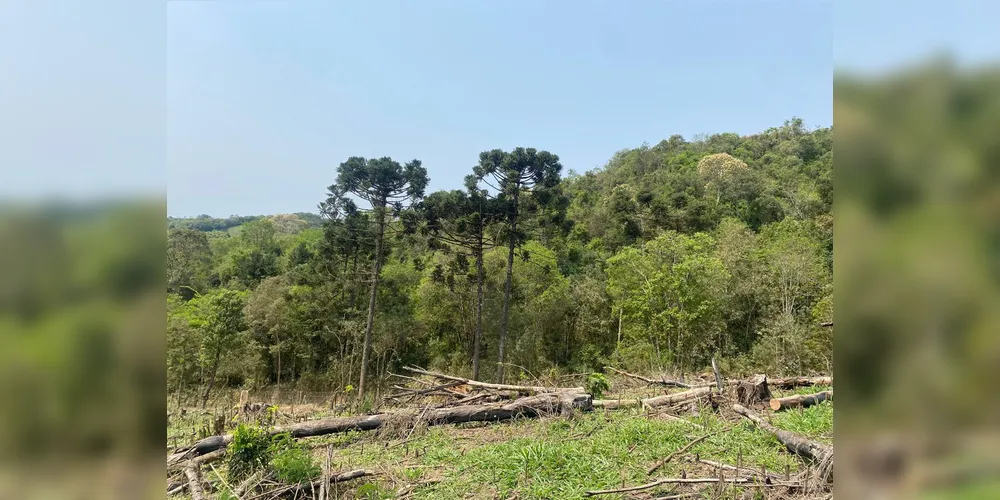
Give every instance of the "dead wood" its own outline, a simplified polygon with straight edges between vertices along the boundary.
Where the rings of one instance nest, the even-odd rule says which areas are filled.
[[[767,377],[762,374],[757,374],[747,380],[740,383],[736,388],[736,395],[738,403],[748,406],[756,406],[762,404],[766,404],[771,400],[772,395],[768,387]]]
[[[297,497],[302,494],[313,491],[324,486],[324,480],[320,479],[309,483],[285,486],[267,493],[269,498],[275,498],[283,496],[290,496]],[[362,469],[358,469],[329,476],[327,484],[339,483],[377,474],[377,472]]]
[[[769,379],[768,382],[771,387],[783,389],[793,389],[798,387],[813,386],[833,386],[833,377],[787,377],[789,378]]]
[[[588,491],[584,493],[587,496],[634,492],[653,488],[661,485],[672,484],[699,484],[724,483],[741,486],[760,487],[793,486],[799,486],[799,483],[787,483],[761,482],[754,478],[662,478],[652,482],[637,486],[604,490],[600,490]]]
[[[769,405],[772,410],[777,411],[798,407],[807,408],[821,403],[828,400],[832,400],[833,396],[833,391],[823,391],[818,393],[806,395],[797,395],[781,398],[774,398],[770,400]]]
[[[771,479],[778,479],[781,477],[777,474],[769,473],[761,467],[761,470],[757,470],[752,467],[738,467],[724,463],[700,458],[700,456],[696,456],[692,461],[715,468],[733,472],[739,474],[741,473]]]
[[[575,409],[586,411],[592,410],[592,400],[589,394],[550,393],[518,399],[505,404],[469,405],[456,407],[427,409],[422,418],[429,425],[441,425],[476,421],[495,422],[521,417],[531,418],[552,414],[565,414]],[[273,427],[268,432],[272,435],[287,433],[294,438],[299,438],[345,432],[353,430],[366,431],[376,430],[391,422],[398,420],[402,416],[410,419],[405,414],[384,413],[372,415],[345,417],[335,417]],[[225,448],[232,440],[232,434],[222,436],[214,436],[201,440],[179,454],[204,455]]]
[[[695,400],[710,395],[713,389],[712,386],[691,389],[686,391],[643,399],[641,400],[642,406],[651,408]]]
[[[606,366],[607,369],[624,376],[642,381],[650,385],[660,385],[670,387],[675,387],[689,389],[692,387],[691,386],[682,382],[671,380],[666,380],[665,378],[657,379],[653,379],[630,373],[610,366]]]
[[[429,376],[444,380],[452,381],[478,388],[503,391],[514,391],[523,394],[566,393],[571,393],[578,394],[587,392],[583,387],[566,388],[533,386],[522,386],[502,384],[487,383],[449,375],[437,372],[433,372],[414,367],[404,367],[405,370],[415,373]]]
[[[199,465],[192,461],[183,469],[188,479],[188,489],[192,500],[204,500],[205,498],[201,482],[201,477]]]
[[[696,444],[712,436],[730,430],[727,428],[722,430],[706,434],[693,440],[683,447],[677,450],[652,466],[648,469],[647,474],[651,474],[677,456],[682,454]]]
[[[732,406],[734,411],[750,420],[766,431],[772,433],[789,451],[817,462],[821,468],[821,477],[832,478],[833,447],[828,445],[812,441],[798,434],[789,431],[776,428],[752,411],[738,404]]]

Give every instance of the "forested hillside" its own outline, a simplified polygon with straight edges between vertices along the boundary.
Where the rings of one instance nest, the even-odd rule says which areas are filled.
[[[317,199],[323,219],[321,226],[303,215],[170,221],[168,243],[168,373],[171,390],[202,391],[225,384],[251,386],[296,383],[308,388],[356,388],[365,363],[370,387],[404,364],[413,364],[489,380],[555,372],[600,372],[607,363],[639,372],[670,368],[689,372],[704,370],[714,354],[729,370],[800,374],[832,371],[832,300],[832,129],[809,130],[797,119],[755,135],[717,134],[688,142],[680,136],[616,153],[603,168],[579,174],[562,168],[555,150],[487,151],[471,159],[465,190],[424,193],[435,166],[355,157],[330,170],[329,197]]]

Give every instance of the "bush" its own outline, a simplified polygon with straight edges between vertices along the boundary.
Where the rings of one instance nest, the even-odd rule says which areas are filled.
[[[270,436],[265,428],[257,426],[241,424],[234,431],[232,443],[229,448],[228,459],[228,477],[233,481],[241,481],[254,472],[260,470],[268,469],[281,481],[287,483],[300,483],[319,478],[321,471],[310,451],[298,444],[288,433]]]
[[[239,481],[244,479],[255,471],[265,468],[270,462],[273,455],[272,438],[264,428],[252,425],[239,424],[233,433],[233,440],[228,449],[228,476],[230,480]]]
[[[603,395],[605,391],[610,390],[611,386],[609,379],[605,375],[598,373],[593,373],[588,376],[585,386],[587,391],[594,399],[598,399]]]

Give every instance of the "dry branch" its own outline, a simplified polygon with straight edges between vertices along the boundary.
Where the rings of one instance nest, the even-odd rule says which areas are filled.
[[[485,389],[504,391],[512,391],[524,394],[567,393],[572,393],[577,394],[586,392],[583,387],[563,388],[556,388],[536,386],[522,386],[502,384],[487,383],[449,375],[437,372],[433,372],[414,367],[404,367],[405,370],[415,373],[434,377],[443,380],[447,380],[474,387]]]
[[[621,375],[639,380],[651,385],[660,385],[670,387],[675,387],[689,389],[692,387],[691,386],[682,382],[671,380],[666,380],[665,378],[657,379],[653,379],[630,373],[607,365],[606,368]]]
[[[428,425],[440,425],[475,421],[494,422],[512,419],[516,417],[536,417],[551,414],[561,414],[576,409],[587,411],[592,409],[592,399],[588,394],[551,393],[517,399],[502,405],[471,405],[447,408],[428,409],[423,416]],[[383,413],[382,414],[348,417],[334,417],[274,427],[268,431],[272,435],[287,433],[296,438],[324,435],[345,432],[352,430],[368,431],[378,429],[400,417],[396,414]],[[182,454],[204,455],[226,447],[232,440],[232,435],[210,437],[197,442]]]
[[[754,412],[738,404],[733,404],[733,410],[750,420],[763,429],[773,434],[788,450],[801,456],[815,460],[824,469],[820,475],[830,477],[829,467],[832,467],[833,453],[833,447],[828,445],[815,442],[795,433],[777,428],[767,422]]]
[[[762,483],[754,478],[662,478],[647,484],[636,486],[605,490],[588,491],[584,493],[587,496],[633,492],[649,489],[662,485],[671,484],[699,484],[724,483],[742,486],[769,487],[782,486],[798,486],[798,483],[773,483],[775,482]]]
[[[677,456],[685,452],[696,444],[712,436],[728,430],[728,428],[722,430],[706,434],[700,437],[695,439],[683,447],[667,456],[667,457],[653,465],[648,469],[647,474],[651,474]]]
[[[828,400],[832,400],[833,396],[833,391],[823,391],[818,393],[807,395],[797,395],[781,398],[774,398],[770,400],[769,405],[772,410],[777,411],[798,407],[807,408],[821,403]]]
[[[292,495],[296,497],[300,494],[308,492],[323,487],[325,480],[321,479],[310,483],[286,486],[268,493],[270,498],[275,498],[279,496]],[[327,484],[339,483],[377,474],[376,472],[361,469],[345,472],[330,476]]]

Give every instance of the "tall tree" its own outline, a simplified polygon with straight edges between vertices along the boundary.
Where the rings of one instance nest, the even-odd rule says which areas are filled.
[[[475,176],[496,191],[500,209],[504,214],[508,254],[504,295],[499,342],[498,379],[504,381],[504,365],[515,250],[527,239],[526,234],[518,225],[526,218],[548,206],[557,192],[562,167],[557,156],[547,151],[519,147],[510,152],[497,149],[480,153],[480,163],[474,168]]]
[[[472,357],[473,379],[479,379],[482,330],[482,318],[484,294],[483,287],[484,276],[483,257],[485,250],[492,247],[494,243],[486,233],[486,228],[501,215],[497,210],[496,201],[488,197],[486,191],[478,188],[475,176],[468,176],[465,180],[466,190],[439,191],[432,194],[424,201],[422,213],[426,221],[425,229],[430,236],[438,241],[458,247],[474,258],[476,265],[476,285],[477,293]]]
[[[375,250],[364,341],[362,353],[361,369],[359,384],[359,398],[364,396],[366,377],[380,276],[383,262],[384,240],[387,225],[409,204],[420,200],[423,196],[428,180],[427,172],[419,160],[413,160],[404,165],[387,157],[368,159],[360,157],[352,157],[338,167],[337,182],[329,187],[328,204],[335,205],[349,193],[353,194],[368,204],[377,228],[375,232]]]
[[[167,275],[168,291],[180,294],[185,300],[189,300],[199,293],[206,291],[208,285],[212,254],[206,233],[189,229],[172,229],[168,231],[167,250]]]
[[[208,366],[209,382],[202,398],[202,409],[206,406],[211,391],[214,387],[222,354],[233,347],[237,338],[237,334],[245,329],[244,310],[246,299],[246,292],[222,289],[209,295],[200,297],[196,300],[203,300],[201,317],[198,323],[203,333],[202,340],[202,351],[203,361]]]

